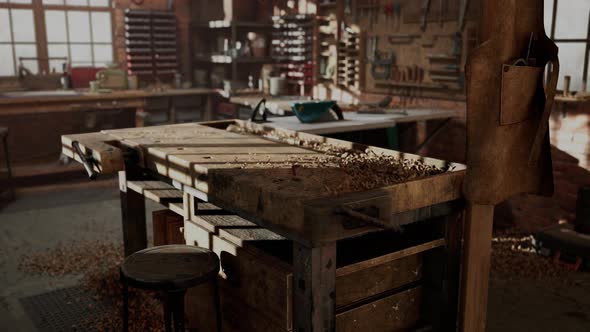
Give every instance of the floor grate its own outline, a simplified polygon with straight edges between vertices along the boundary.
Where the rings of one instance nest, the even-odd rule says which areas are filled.
[[[108,314],[109,304],[98,301],[89,293],[78,286],[53,291],[19,299],[21,304],[27,314],[34,323],[36,328],[41,332],[91,331],[97,331],[91,327],[91,321]]]

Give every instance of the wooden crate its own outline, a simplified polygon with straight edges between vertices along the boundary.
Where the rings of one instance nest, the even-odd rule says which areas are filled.
[[[293,309],[292,242],[265,229],[257,227],[245,219],[235,216],[206,216],[202,215],[185,222],[185,235],[188,244],[197,244],[211,249],[219,255],[221,260],[222,295],[224,303],[224,323],[234,329],[239,327],[241,331],[288,331],[292,329]],[[409,294],[406,289],[415,289],[422,277],[423,254],[428,250],[443,245],[443,240],[435,240],[420,244],[399,248],[383,244],[392,242],[386,235],[373,234],[366,237],[340,242],[336,274],[336,304],[338,309],[337,326],[338,331],[352,331],[358,326],[376,331],[392,331],[382,326],[405,328],[415,326],[419,316],[419,288]],[[239,316],[247,316],[242,324],[237,324]],[[380,315],[378,320],[366,313]],[[389,321],[393,316],[395,320]]]

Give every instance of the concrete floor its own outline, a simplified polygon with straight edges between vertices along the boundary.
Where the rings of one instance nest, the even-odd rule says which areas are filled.
[[[85,239],[94,240],[107,238],[113,241],[122,241],[117,182],[107,181],[89,186],[87,184],[20,193],[18,200],[0,211],[0,305],[0,326],[14,332],[36,330],[31,320],[22,309],[18,298],[39,294],[55,289],[77,285],[80,276],[53,277],[28,275],[18,270],[19,258],[24,254],[29,254],[70,241]],[[529,330],[538,332],[551,331],[590,331],[590,273],[578,273],[571,283],[528,280],[492,280],[490,290],[488,331],[499,332],[522,331]],[[151,223],[151,211],[160,208],[154,204],[148,203],[148,222]]]

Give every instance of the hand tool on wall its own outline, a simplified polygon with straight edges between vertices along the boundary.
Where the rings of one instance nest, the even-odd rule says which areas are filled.
[[[422,37],[420,36],[422,35],[412,34],[391,34],[393,35],[388,35],[387,38],[390,44],[403,44],[412,43],[414,39]]]
[[[375,55],[375,59],[371,62],[371,72],[373,79],[380,80],[386,80],[390,78],[392,71],[392,67],[395,63],[395,56],[393,51],[389,57],[377,51]]]
[[[427,22],[427,18],[430,6],[430,0],[422,0],[421,13],[422,11],[421,29],[424,31],[426,27]]]

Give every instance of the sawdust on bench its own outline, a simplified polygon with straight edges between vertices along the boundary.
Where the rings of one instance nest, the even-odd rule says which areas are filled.
[[[301,138],[295,135],[275,130],[263,130],[248,126],[229,125],[227,131],[236,133],[259,136],[282,143],[300,147],[322,153],[316,155],[290,156],[288,161],[281,163],[267,163],[261,162],[252,164],[247,162],[242,165],[242,169],[252,169],[261,168],[268,169],[268,179],[276,183],[279,179],[275,176],[282,174],[271,170],[279,168],[291,170],[287,172],[282,172],[283,177],[288,175],[297,176],[305,175],[306,182],[311,188],[299,188],[303,191],[317,191],[318,187],[323,188],[328,195],[341,193],[368,190],[395,184],[442,173],[449,170],[426,164],[419,160],[399,158],[395,156],[378,154],[368,149],[363,151],[348,149],[339,146]]]

